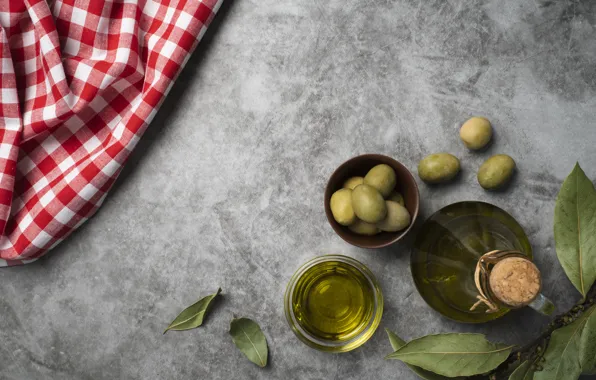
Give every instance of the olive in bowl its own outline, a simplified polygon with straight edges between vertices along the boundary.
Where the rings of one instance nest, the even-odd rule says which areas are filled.
[[[324,198],[326,216],[334,231],[343,239],[350,244],[364,248],[381,248],[395,243],[408,233],[415,221],[419,210],[419,192],[415,179],[406,167],[391,157],[377,154],[366,154],[350,159],[339,166],[331,176],[326,187]],[[346,204],[350,199],[347,195],[351,192],[352,207]],[[343,214],[348,209],[348,218]],[[336,201],[342,199],[341,203]]]

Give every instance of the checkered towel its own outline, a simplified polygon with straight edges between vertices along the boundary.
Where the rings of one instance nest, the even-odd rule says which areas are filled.
[[[159,2],[138,0],[1,0],[0,5],[0,197],[0,267],[26,263],[36,259],[58,244],[96,212],[118,175],[124,163],[146,129],[177,76],[221,4],[222,0],[164,0]]]

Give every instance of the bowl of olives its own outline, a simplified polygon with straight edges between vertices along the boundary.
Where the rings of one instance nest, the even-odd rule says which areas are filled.
[[[379,248],[388,246],[396,242],[408,233],[415,221],[419,210],[419,192],[415,179],[406,167],[391,157],[377,154],[365,154],[353,158],[340,165],[330,177],[325,192],[325,210],[327,218],[333,229],[340,237],[350,244],[364,248]]]

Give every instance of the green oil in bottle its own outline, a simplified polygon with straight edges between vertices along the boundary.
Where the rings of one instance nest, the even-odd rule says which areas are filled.
[[[478,291],[474,281],[474,274],[478,260],[484,254],[493,250],[515,250],[523,252],[531,258],[531,247],[523,230],[513,217],[501,209],[491,204],[480,202],[461,202],[447,206],[436,213],[426,221],[417,237],[411,259],[412,272],[416,286],[429,305],[447,317],[460,321],[473,323],[484,322],[500,317],[509,310],[505,309],[489,315],[483,307],[470,312],[470,308],[477,300]]]
[[[308,269],[298,278],[292,294],[292,306],[295,317],[299,325],[311,335],[321,340],[338,342],[347,341],[359,335],[369,327],[375,313],[375,289],[365,275],[357,268],[347,263],[340,261],[324,261],[316,264]]]

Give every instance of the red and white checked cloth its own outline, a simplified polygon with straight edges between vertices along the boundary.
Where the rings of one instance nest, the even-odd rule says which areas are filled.
[[[159,2],[148,0],[59,0],[46,2],[42,0],[1,0],[0,5],[0,229],[0,267],[26,263],[36,259],[58,244],[96,212],[121,170],[124,163],[146,129],[173,83],[220,6],[222,0],[164,0]]]

